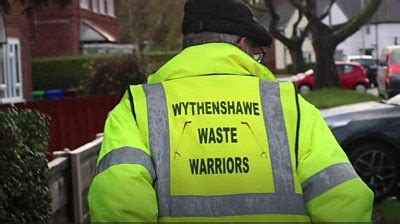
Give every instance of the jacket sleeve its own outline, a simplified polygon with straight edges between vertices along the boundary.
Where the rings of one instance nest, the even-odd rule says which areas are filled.
[[[104,133],[104,139],[97,163],[96,174],[91,184],[88,196],[88,200],[90,212],[90,218],[92,222],[157,222],[158,212],[156,196],[155,191],[152,185],[155,177],[154,169],[151,160],[149,150],[145,143],[144,139],[141,135],[132,113],[128,94],[125,94],[121,101],[113,110],[109,115],[106,122]]]
[[[320,113],[316,108],[300,97],[301,118],[299,152],[299,163],[297,173],[302,187],[310,218],[312,222],[337,222],[341,221],[350,222],[369,222],[371,219],[374,194],[368,187],[359,177],[354,170],[342,148],[338,143],[323,119]]]

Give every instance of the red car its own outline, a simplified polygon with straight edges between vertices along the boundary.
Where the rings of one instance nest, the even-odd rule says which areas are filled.
[[[336,62],[336,66],[340,81],[341,87],[345,89],[354,90],[361,92],[363,92],[370,88],[370,82],[367,77],[367,73],[366,69],[362,67],[359,63],[345,62]],[[310,91],[315,88],[314,71],[311,69],[304,73],[300,73],[296,75],[291,78],[296,84],[298,88],[300,93],[306,93]]]
[[[400,93],[400,45],[396,46],[390,46],[383,50],[379,63],[378,72],[378,76],[377,80],[378,82],[378,89],[379,95],[386,97],[390,97]]]

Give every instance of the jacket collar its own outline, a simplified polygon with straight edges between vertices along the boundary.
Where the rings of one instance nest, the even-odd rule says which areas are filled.
[[[156,72],[148,77],[148,84],[152,84],[175,79],[213,74],[219,75],[219,74],[242,75],[255,76],[266,80],[275,81],[275,78],[269,69],[256,61],[250,56],[237,47],[233,45],[225,43],[210,43],[189,47],[185,49],[175,57],[169,61]]]

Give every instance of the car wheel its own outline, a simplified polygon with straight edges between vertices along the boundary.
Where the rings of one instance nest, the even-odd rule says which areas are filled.
[[[365,143],[355,147],[349,157],[352,163],[354,168],[359,175],[363,180],[374,192],[377,199],[382,199],[393,194],[397,187],[400,180],[399,170],[400,172],[399,162],[397,158],[392,147],[386,144],[374,143]]]
[[[357,84],[354,88],[354,90],[356,90],[358,92],[364,92],[368,89],[364,86],[366,85],[361,84]]]
[[[299,88],[299,92],[303,94],[308,93],[312,90],[311,89],[308,85],[301,85]]]

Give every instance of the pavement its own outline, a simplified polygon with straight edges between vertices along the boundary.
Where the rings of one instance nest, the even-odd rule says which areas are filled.
[[[368,93],[375,96],[379,96],[378,91],[378,89],[376,88],[371,88],[367,90],[367,94]]]

